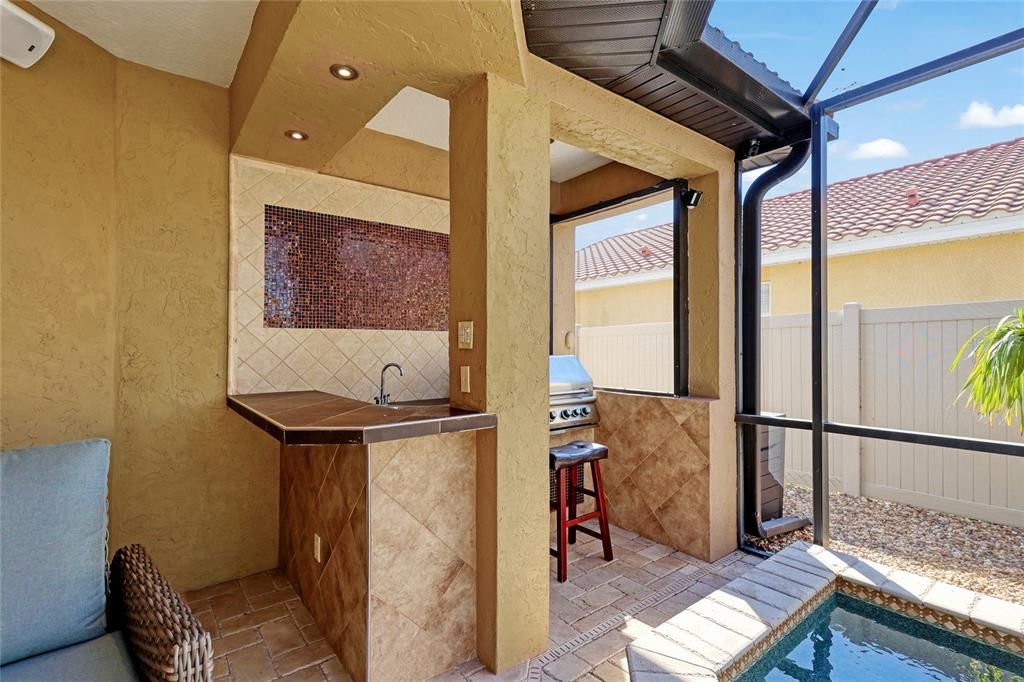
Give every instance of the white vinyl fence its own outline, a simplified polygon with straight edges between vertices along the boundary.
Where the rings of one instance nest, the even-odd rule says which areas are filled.
[[[948,370],[961,345],[980,327],[996,322],[1024,302],[1019,300],[963,304],[863,310],[857,303],[844,305],[842,311],[829,313],[828,418],[841,422],[1024,443],[1017,427],[980,420],[971,410],[954,401],[971,365],[969,361],[954,374]],[[1024,459],[1020,458],[844,436],[829,435],[829,461],[832,486],[837,490],[1002,523],[1024,527]],[[577,352],[598,386],[627,387],[671,391],[672,333],[670,324],[579,328]],[[762,411],[810,419],[810,314],[766,317],[762,319]],[[786,430],[786,481],[809,484],[811,468],[810,433],[804,431]],[[659,389],[647,387],[660,379]]]
[[[632,325],[589,327],[577,327],[578,356],[591,375],[596,387],[623,388],[668,393],[673,392],[674,345],[672,323],[650,323]]]

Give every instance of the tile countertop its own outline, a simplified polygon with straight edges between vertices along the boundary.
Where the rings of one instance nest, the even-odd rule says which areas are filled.
[[[451,406],[445,400],[398,403],[388,406],[380,406],[319,391],[295,391],[227,396],[227,403],[230,408],[286,445],[353,444],[366,444],[436,434],[496,427],[497,418],[495,414],[475,412]]]

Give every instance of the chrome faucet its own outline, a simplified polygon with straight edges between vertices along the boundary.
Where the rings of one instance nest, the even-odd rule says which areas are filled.
[[[397,369],[400,376],[405,376],[402,367],[396,363],[388,363],[381,369],[381,374],[379,394],[374,400],[375,404],[382,405],[388,405],[390,402],[390,394],[385,393],[385,375],[387,370],[393,367]]]

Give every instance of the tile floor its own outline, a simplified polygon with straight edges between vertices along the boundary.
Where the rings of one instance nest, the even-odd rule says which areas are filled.
[[[274,680],[287,680],[291,682],[351,680],[283,574],[275,570],[186,593],[184,597],[203,626],[213,636],[214,660],[214,679],[226,682],[270,682]]]
[[[612,526],[614,561],[604,562],[600,541],[581,534],[570,550],[569,581],[559,584],[556,579],[553,558],[550,573],[551,586],[549,636],[549,650],[499,676],[492,675],[475,659],[435,678],[433,682],[457,682],[487,680],[545,682],[550,680],[592,682],[628,682],[625,646],[763,560],[735,551],[710,564],[628,531]]]
[[[555,578],[554,559],[551,564],[549,650],[497,677],[487,671],[478,660],[469,661],[436,678],[434,682],[463,682],[467,680],[621,682],[628,681],[625,646],[760,562],[761,558],[736,552],[709,564],[633,533],[612,526],[614,561],[604,562],[600,541],[582,534],[570,549],[569,581],[560,585]],[[285,577],[276,570],[187,593],[185,597],[198,618],[214,637],[215,680],[243,682],[350,680]]]

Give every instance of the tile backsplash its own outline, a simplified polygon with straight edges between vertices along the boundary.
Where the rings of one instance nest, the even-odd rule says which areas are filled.
[[[232,156],[232,187],[231,228],[232,246],[230,292],[231,308],[228,393],[244,393],[315,389],[366,401],[376,394],[381,366],[388,362],[399,362],[405,371],[404,378],[390,372],[387,387],[394,401],[448,397],[448,332],[430,329],[273,328],[265,323],[265,222],[267,205],[375,223],[412,228],[447,235],[449,227],[448,202],[279,165]]]
[[[448,234],[295,209],[267,205],[265,209],[265,326],[279,328],[376,329],[446,331],[448,324],[448,296],[449,249]]]

